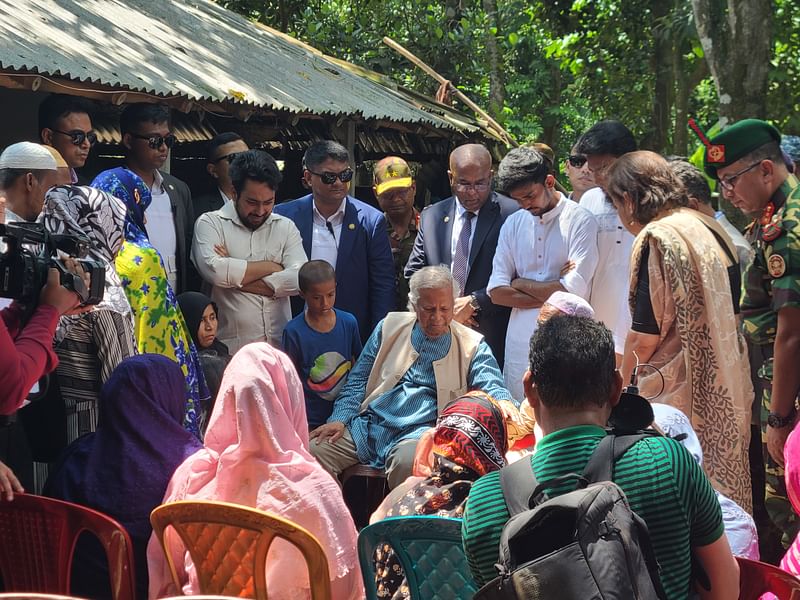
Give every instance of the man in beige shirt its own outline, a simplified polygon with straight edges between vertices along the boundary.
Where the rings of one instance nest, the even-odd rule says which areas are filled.
[[[274,345],[279,345],[284,327],[291,317],[289,297],[298,293],[298,270],[307,260],[300,235],[292,220],[273,213],[276,190],[282,178],[274,159],[265,152],[253,150],[239,153],[230,164],[230,176],[235,192],[234,202],[225,204],[221,209],[203,214],[195,224],[192,258],[201,275],[212,287],[211,296],[219,308],[219,338],[234,353],[245,344],[256,341],[266,341]]]

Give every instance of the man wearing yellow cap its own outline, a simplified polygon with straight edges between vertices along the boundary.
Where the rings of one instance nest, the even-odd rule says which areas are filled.
[[[383,211],[387,222],[387,230],[394,260],[395,276],[396,304],[394,310],[403,311],[407,310],[409,288],[408,281],[403,274],[403,270],[409,258],[415,242],[419,220],[419,213],[414,207],[416,187],[409,165],[399,157],[389,156],[376,163],[374,169],[374,184],[373,189],[380,207]]]
[[[766,466],[766,508],[775,524],[791,536],[796,528],[794,516],[787,500],[783,472],[785,442],[797,420],[796,402],[800,386],[800,371],[797,367],[797,357],[800,352],[800,183],[788,171],[780,150],[781,136],[777,129],[764,121],[748,119],[734,124],[706,143],[704,166],[706,173],[719,181],[723,196],[738,208],[755,219],[751,233],[755,252],[754,260],[745,272],[741,308],[745,331],[759,360],[758,373],[762,389],[757,391],[762,401],[762,430],[767,445]]]

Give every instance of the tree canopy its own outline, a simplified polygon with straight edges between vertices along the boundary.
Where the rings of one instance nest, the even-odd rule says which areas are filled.
[[[644,147],[671,154],[689,154],[698,142],[686,125],[691,115],[706,129],[723,119],[730,121],[752,116],[770,119],[786,133],[800,133],[799,95],[792,85],[800,68],[800,0],[445,0],[438,2],[407,0],[218,0],[222,5],[307,42],[321,51],[385,74],[408,87],[432,95],[438,84],[381,42],[388,35],[414,53],[495,117],[519,142],[545,141],[563,156],[582,131],[601,118],[619,118],[631,128]]]

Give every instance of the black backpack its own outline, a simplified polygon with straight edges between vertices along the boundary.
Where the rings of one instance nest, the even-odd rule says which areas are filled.
[[[500,575],[481,588],[475,596],[474,600],[495,600],[578,599],[582,600],[635,599],[666,599],[659,575],[659,571],[645,522],[632,511],[623,492],[612,480],[614,463],[634,444],[649,434],[606,436],[592,455],[582,475],[570,474],[539,484],[534,476],[530,458],[523,459],[501,470],[500,480],[506,504],[511,517],[504,527],[500,542],[500,564],[496,565]],[[548,499],[542,490],[565,484],[573,479],[577,481],[577,489]]]

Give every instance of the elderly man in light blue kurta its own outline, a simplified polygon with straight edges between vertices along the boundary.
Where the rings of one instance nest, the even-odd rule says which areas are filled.
[[[434,426],[439,412],[451,401],[471,390],[480,389],[492,396],[508,419],[518,419],[517,403],[506,389],[497,363],[482,335],[452,320],[455,290],[449,269],[442,267],[425,267],[413,275],[410,281],[409,305],[413,312],[391,312],[375,328],[334,406],[328,422],[311,432],[311,453],[335,478],[349,466],[359,463],[386,470],[389,486],[393,488],[410,476],[417,441],[426,429]]]

